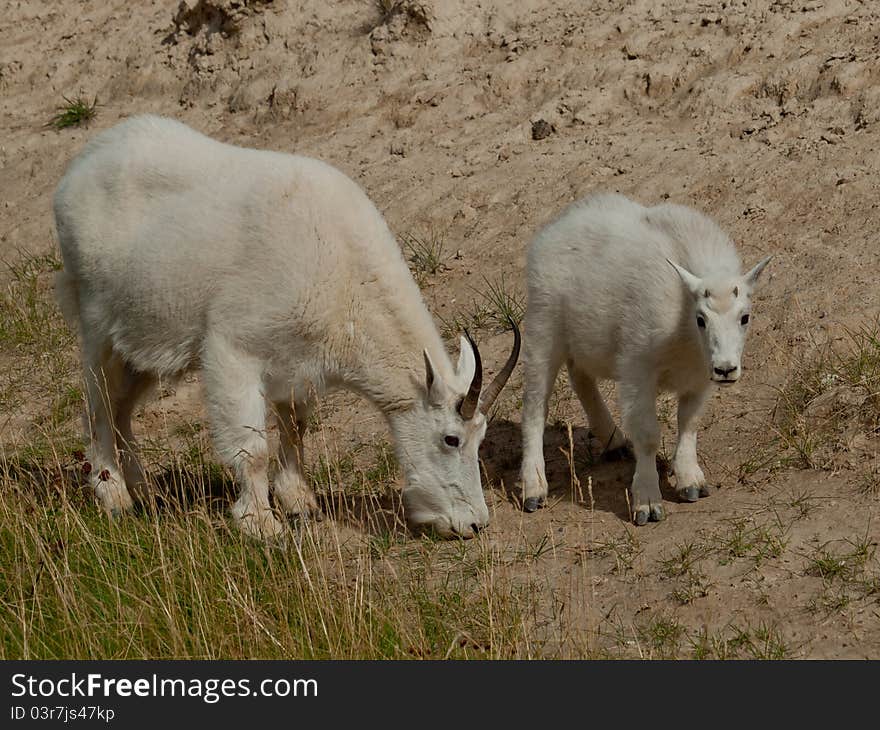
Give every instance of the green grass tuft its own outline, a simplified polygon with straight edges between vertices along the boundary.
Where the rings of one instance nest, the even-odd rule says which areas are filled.
[[[65,104],[57,108],[57,113],[51,118],[49,125],[59,130],[84,124],[89,122],[96,116],[98,107],[97,96],[90,102],[81,94],[73,98],[63,97]]]

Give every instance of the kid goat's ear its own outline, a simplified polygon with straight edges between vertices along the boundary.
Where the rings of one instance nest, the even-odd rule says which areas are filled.
[[[682,281],[694,297],[697,297],[702,289],[700,279],[682,267],[667,258],[667,262],[675,269]]]

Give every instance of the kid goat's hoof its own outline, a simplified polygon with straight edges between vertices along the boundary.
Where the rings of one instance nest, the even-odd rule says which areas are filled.
[[[545,505],[545,497],[529,497],[524,500],[523,506],[523,510],[528,513],[532,513],[544,507]]]
[[[688,502],[692,503],[698,501],[699,498],[709,496],[710,492],[708,485],[703,485],[699,486],[684,487],[677,490],[677,495],[680,500],[684,502]]]
[[[664,508],[661,504],[654,504],[637,508],[633,513],[633,522],[638,526],[644,526],[649,520],[659,522],[665,520],[666,516]]]

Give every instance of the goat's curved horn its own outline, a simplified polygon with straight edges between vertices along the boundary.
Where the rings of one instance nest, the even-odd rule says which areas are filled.
[[[491,383],[486,389],[481,400],[479,407],[480,411],[485,415],[489,410],[506,384],[517,362],[520,350],[521,338],[520,332],[515,322],[508,315],[508,320],[513,330],[514,336],[514,343],[511,353],[502,369]]]
[[[476,412],[479,405],[480,395],[482,388],[482,366],[480,354],[477,346],[466,329],[464,334],[471,347],[475,360],[475,365],[474,374],[468,392],[460,404],[458,409],[460,414],[464,420],[470,420]]]

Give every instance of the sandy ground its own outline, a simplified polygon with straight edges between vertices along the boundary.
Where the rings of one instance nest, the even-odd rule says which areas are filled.
[[[557,385],[546,448],[552,483],[551,508],[526,516],[515,506],[521,373],[517,370],[483,448],[494,522],[484,538],[500,546],[545,545],[527,572],[546,581],[548,602],[539,624],[549,647],[573,626],[604,626],[592,641],[628,656],[656,656],[650,632],[674,619],[691,635],[747,627],[756,643],[770,630],[797,657],[880,657],[876,546],[879,530],[877,435],[848,421],[827,437],[811,465],[794,460],[778,440],[778,393],[825,343],[846,347],[846,329],[872,322],[880,309],[877,163],[880,137],[880,11],[874,3],[851,0],[696,2],[424,0],[383,19],[368,0],[277,2],[214,0],[49,3],[23,0],[8,3],[0,29],[0,252],[5,262],[54,250],[50,195],[70,157],[97,131],[135,113],[170,115],[224,141],[312,155],[333,163],[360,183],[399,235],[442,234],[449,257],[445,271],[425,278],[424,296],[439,322],[466,311],[485,276],[523,294],[524,249],[534,231],[572,200],[598,189],[619,191],[648,204],[667,199],[704,209],[732,234],[748,266],[767,253],[775,254],[757,295],[742,381],[715,394],[703,419],[699,455],[718,493],[693,505],[677,504],[669,487],[668,521],[637,529],[626,522],[625,490],[633,465],[596,463],[588,457],[585,419],[562,377]],[[341,396],[328,404],[327,432],[342,445],[370,442],[384,427],[369,406]],[[814,570],[817,550],[848,554],[860,540],[870,548],[860,585],[835,583]],[[140,427],[149,429],[160,416],[195,421],[203,417],[194,383],[147,407]],[[64,96],[98,97],[98,115],[89,126],[58,131],[45,126]],[[24,408],[5,400],[2,440],[19,444],[51,396],[39,391]],[[487,327],[478,334],[486,361],[496,368],[505,355],[509,336]],[[0,358],[8,388],[33,361],[11,347]],[[665,451],[674,445],[674,420],[668,399],[661,399]],[[573,426],[575,474],[568,468],[566,422]],[[542,119],[550,135],[534,140],[531,128]],[[675,561],[689,545],[695,550],[693,565]]]

